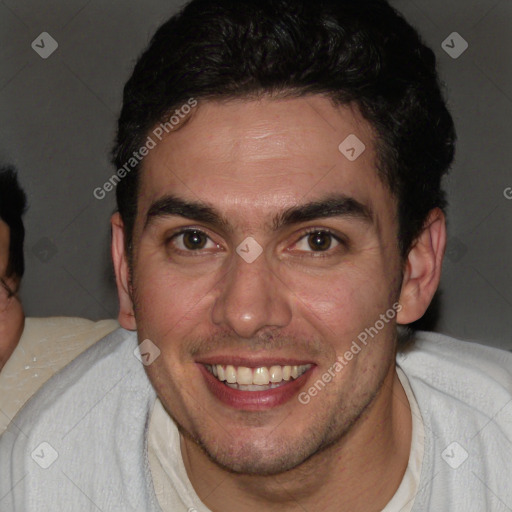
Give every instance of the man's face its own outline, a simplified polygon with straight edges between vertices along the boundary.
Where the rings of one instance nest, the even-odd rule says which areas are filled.
[[[23,331],[24,319],[23,309],[17,297],[8,298],[8,293],[0,282],[0,371],[11,355],[17,345]],[[0,220],[0,276],[11,290],[17,289],[17,279],[6,277],[6,273],[9,259],[10,235],[10,231],[8,225],[4,222]]]
[[[141,177],[137,219],[135,224],[133,281],[136,325],[140,342],[148,338],[162,351],[159,357],[145,369],[165,407],[188,436],[196,440],[214,461],[235,471],[266,475],[290,469],[346,434],[390,374],[394,358],[395,321],[379,322],[377,331],[349,362],[345,356],[360,333],[375,326],[381,315],[392,309],[400,294],[401,268],[397,239],[396,201],[377,175],[373,132],[355,109],[335,106],[321,95],[304,98],[281,100],[207,102],[200,105],[189,122],[166,138],[147,156]],[[234,366],[238,380],[284,376],[295,365],[303,375],[270,386],[233,389],[210,373],[217,364],[228,374]],[[172,202],[161,201],[171,196],[185,202],[201,203],[212,209],[226,224],[215,222],[213,217],[199,220],[177,215]],[[283,215],[290,210],[334,197],[336,206],[306,215]],[[352,162],[339,146],[351,134],[365,144],[366,150]],[[305,405],[299,398],[331,369],[335,376]],[[332,370],[338,357],[348,363],[339,371]],[[181,235],[184,229],[197,231]]]

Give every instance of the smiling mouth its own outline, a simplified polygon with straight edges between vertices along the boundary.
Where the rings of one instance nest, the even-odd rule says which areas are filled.
[[[251,368],[242,366],[222,365],[218,364],[214,365],[205,364],[204,366],[208,372],[212,374],[215,378],[230,388],[242,391],[263,391],[280,387],[291,381],[295,380],[312,368],[312,364],[300,365],[289,365],[285,366],[275,365],[268,367]]]

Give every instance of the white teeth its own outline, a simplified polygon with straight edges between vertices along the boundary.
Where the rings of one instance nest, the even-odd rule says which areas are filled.
[[[269,371],[270,375],[270,382],[275,383],[281,382],[284,379],[282,378],[283,372],[281,366],[272,366]]]
[[[233,384],[236,383],[237,379],[237,375],[234,366],[230,365],[227,365],[225,371],[226,382]]]
[[[210,372],[220,381],[224,381],[233,388],[249,391],[253,391],[272,388],[277,387],[292,379],[296,379],[312,367],[309,363],[308,365],[294,366],[289,365],[285,366],[274,365],[269,368],[265,367],[251,368],[242,366],[238,367],[231,365],[206,365]]]
[[[268,385],[270,380],[269,371],[266,367],[259,367],[261,368],[256,368],[254,371],[253,377],[253,381],[252,383],[256,385]]]
[[[244,385],[248,385],[253,384],[253,376],[252,371],[250,368],[246,367],[238,367],[237,374],[236,382],[239,384]]]

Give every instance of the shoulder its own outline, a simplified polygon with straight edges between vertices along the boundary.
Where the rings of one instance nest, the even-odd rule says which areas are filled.
[[[495,348],[434,333],[418,332],[412,349],[397,355],[397,363],[404,371],[408,378],[424,420],[426,427],[441,439],[465,439],[473,444],[482,442],[485,437],[493,436],[496,440],[500,439],[505,443],[512,438],[512,353]],[[478,449],[486,450],[482,443]]]
[[[397,355],[397,363],[406,374],[417,401],[425,429],[425,456],[422,469],[422,488],[418,495],[416,510],[452,510],[460,505],[466,510],[494,510],[493,505],[498,496],[501,501],[512,503],[512,492],[507,477],[512,471],[512,354],[506,351],[472,342],[464,341],[433,333],[419,332],[411,349]]]
[[[431,408],[445,405],[446,407],[475,415],[479,414],[489,418],[496,415],[496,405],[509,403],[512,399],[512,353],[502,350],[472,342],[460,340],[436,333],[418,332],[415,336],[415,341],[411,349],[397,354],[397,363],[404,370],[419,401],[423,401],[425,407]]]
[[[477,405],[481,403],[486,391],[492,391],[500,395],[512,397],[512,353],[499,349],[470,341],[465,341],[437,333],[420,331],[415,334],[414,344],[407,351],[397,354],[397,362],[411,380],[418,384],[422,382],[431,389],[447,393],[455,398]]]
[[[9,421],[36,392],[42,385],[79,355],[105,336],[119,327],[118,321],[112,320],[91,321],[83,318],[61,317],[33,318],[26,318],[22,337],[14,352],[0,372],[0,409],[4,414],[0,414],[0,434],[7,428]]]
[[[32,430],[39,425],[56,423],[56,417],[64,430],[71,426],[70,422],[74,421],[99,399],[113,400],[127,387],[132,387],[134,382],[145,382],[145,373],[142,365],[133,353],[138,346],[136,333],[119,328],[103,338],[80,355],[51,378],[31,397],[14,419],[12,427],[22,430]]]
[[[43,385],[14,418],[0,439],[0,475],[10,475],[10,481],[0,476],[0,491],[4,491],[22,478],[22,484],[16,487],[23,496],[27,496],[31,490],[35,493],[42,492],[42,485],[47,496],[62,491],[62,482],[50,478],[51,474],[73,470],[82,476],[84,483],[97,479],[96,471],[90,472],[90,467],[95,467],[99,476],[102,465],[112,468],[121,461],[108,459],[116,456],[114,451],[106,449],[114,443],[120,451],[126,447],[140,444],[144,433],[147,416],[156,396],[142,365],[134,353],[138,346],[136,334],[119,328],[81,354],[67,366]],[[35,476],[35,470],[39,470],[35,463],[42,467],[50,462],[53,470],[44,472],[44,479]],[[91,476],[81,475],[87,469]]]

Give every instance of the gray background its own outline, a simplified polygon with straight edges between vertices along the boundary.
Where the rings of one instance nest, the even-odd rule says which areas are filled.
[[[136,59],[157,27],[183,3],[159,0],[140,2],[133,1],[63,0],[34,1],[6,0],[0,2],[0,162],[17,165],[21,182],[29,197],[30,208],[26,216],[26,273],[21,296],[28,316],[78,316],[96,319],[117,316],[117,301],[109,252],[109,217],[114,209],[114,192],[101,201],[93,197],[93,190],[103,184],[113,173],[108,157],[121,100],[122,89]],[[392,2],[420,32],[438,56],[441,76],[446,85],[446,95],[456,123],[459,139],[456,162],[446,184],[449,200],[449,243],[440,296],[437,331],[512,350],[512,236],[512,201],[505,198],[504,191],[512,185],[512,122],[512,0],[396,0]],[[57,51],[44,60],[30,46],[42,32],[48,32],[59,44]],[[444,51],[441,44],[456,31],[470,44],[468,50],[455,60]]]

